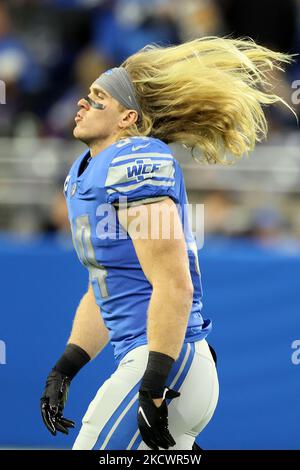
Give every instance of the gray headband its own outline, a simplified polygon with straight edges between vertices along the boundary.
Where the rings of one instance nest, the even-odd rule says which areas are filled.
[[[108,93],[127,109],[133,109],[137,111],[140,120],[142,116],[141,108],[137,100],[133,84],[125,68],[121,67],[115,67],[103,73],[95,82],[96,84],[100,86]]]

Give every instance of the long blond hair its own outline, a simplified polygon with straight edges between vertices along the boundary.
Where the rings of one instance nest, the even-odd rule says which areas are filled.
[[[236,159],[254,149],[256,143],[267,136],[267,121],[262,107],[278,102],[288,105],[282,98],[273,93],[269,82],[271,70],[283,70],[283,64],[288,64],[293,60],[291,55],[273,51],[257,44],[249,38],[207,37],[193,40],[177,46],[162,47],[157,45],[149,45],[129,57],[123,64],[132,79],[143,112],[141,123],[127,129],[126,135],[150,135],[168,143],[178,142],[192,149],[194,154],[198,153],[209,163],[227,163],[230,159],[229,154]]]

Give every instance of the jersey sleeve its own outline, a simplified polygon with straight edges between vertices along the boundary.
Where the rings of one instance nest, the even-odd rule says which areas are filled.
[[[176,171],[175,160],[166,144],[160,145],[150,140],[147,144],[145,140],[141,144],[137,143],[128,145],[112,159],[109,166],[105,183],[105,187],[107,196],[107,202],[119,207],[143,204],[160,201],[169,197],[174,200],[175,204],[179,202],[176,189]]]

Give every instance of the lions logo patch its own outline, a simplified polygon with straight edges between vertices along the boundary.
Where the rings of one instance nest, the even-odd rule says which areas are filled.
[[[72,175],[68,175],[65,180],[63,190],[66,196],[67,192],[67,191],[69,183],[71,176]]]
[[[72,187],[71,188],[71,197],[73,197],[75,195],[77,187],[76,183],[73,183]]]

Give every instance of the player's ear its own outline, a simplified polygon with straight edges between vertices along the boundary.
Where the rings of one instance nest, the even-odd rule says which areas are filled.
[[[132,126],[137,120],[138,119],[138,115],[137,111],[133,110],[124,110],[124,111],[121,116],[119,123],[119,127],[122,129],[125,129]]]

